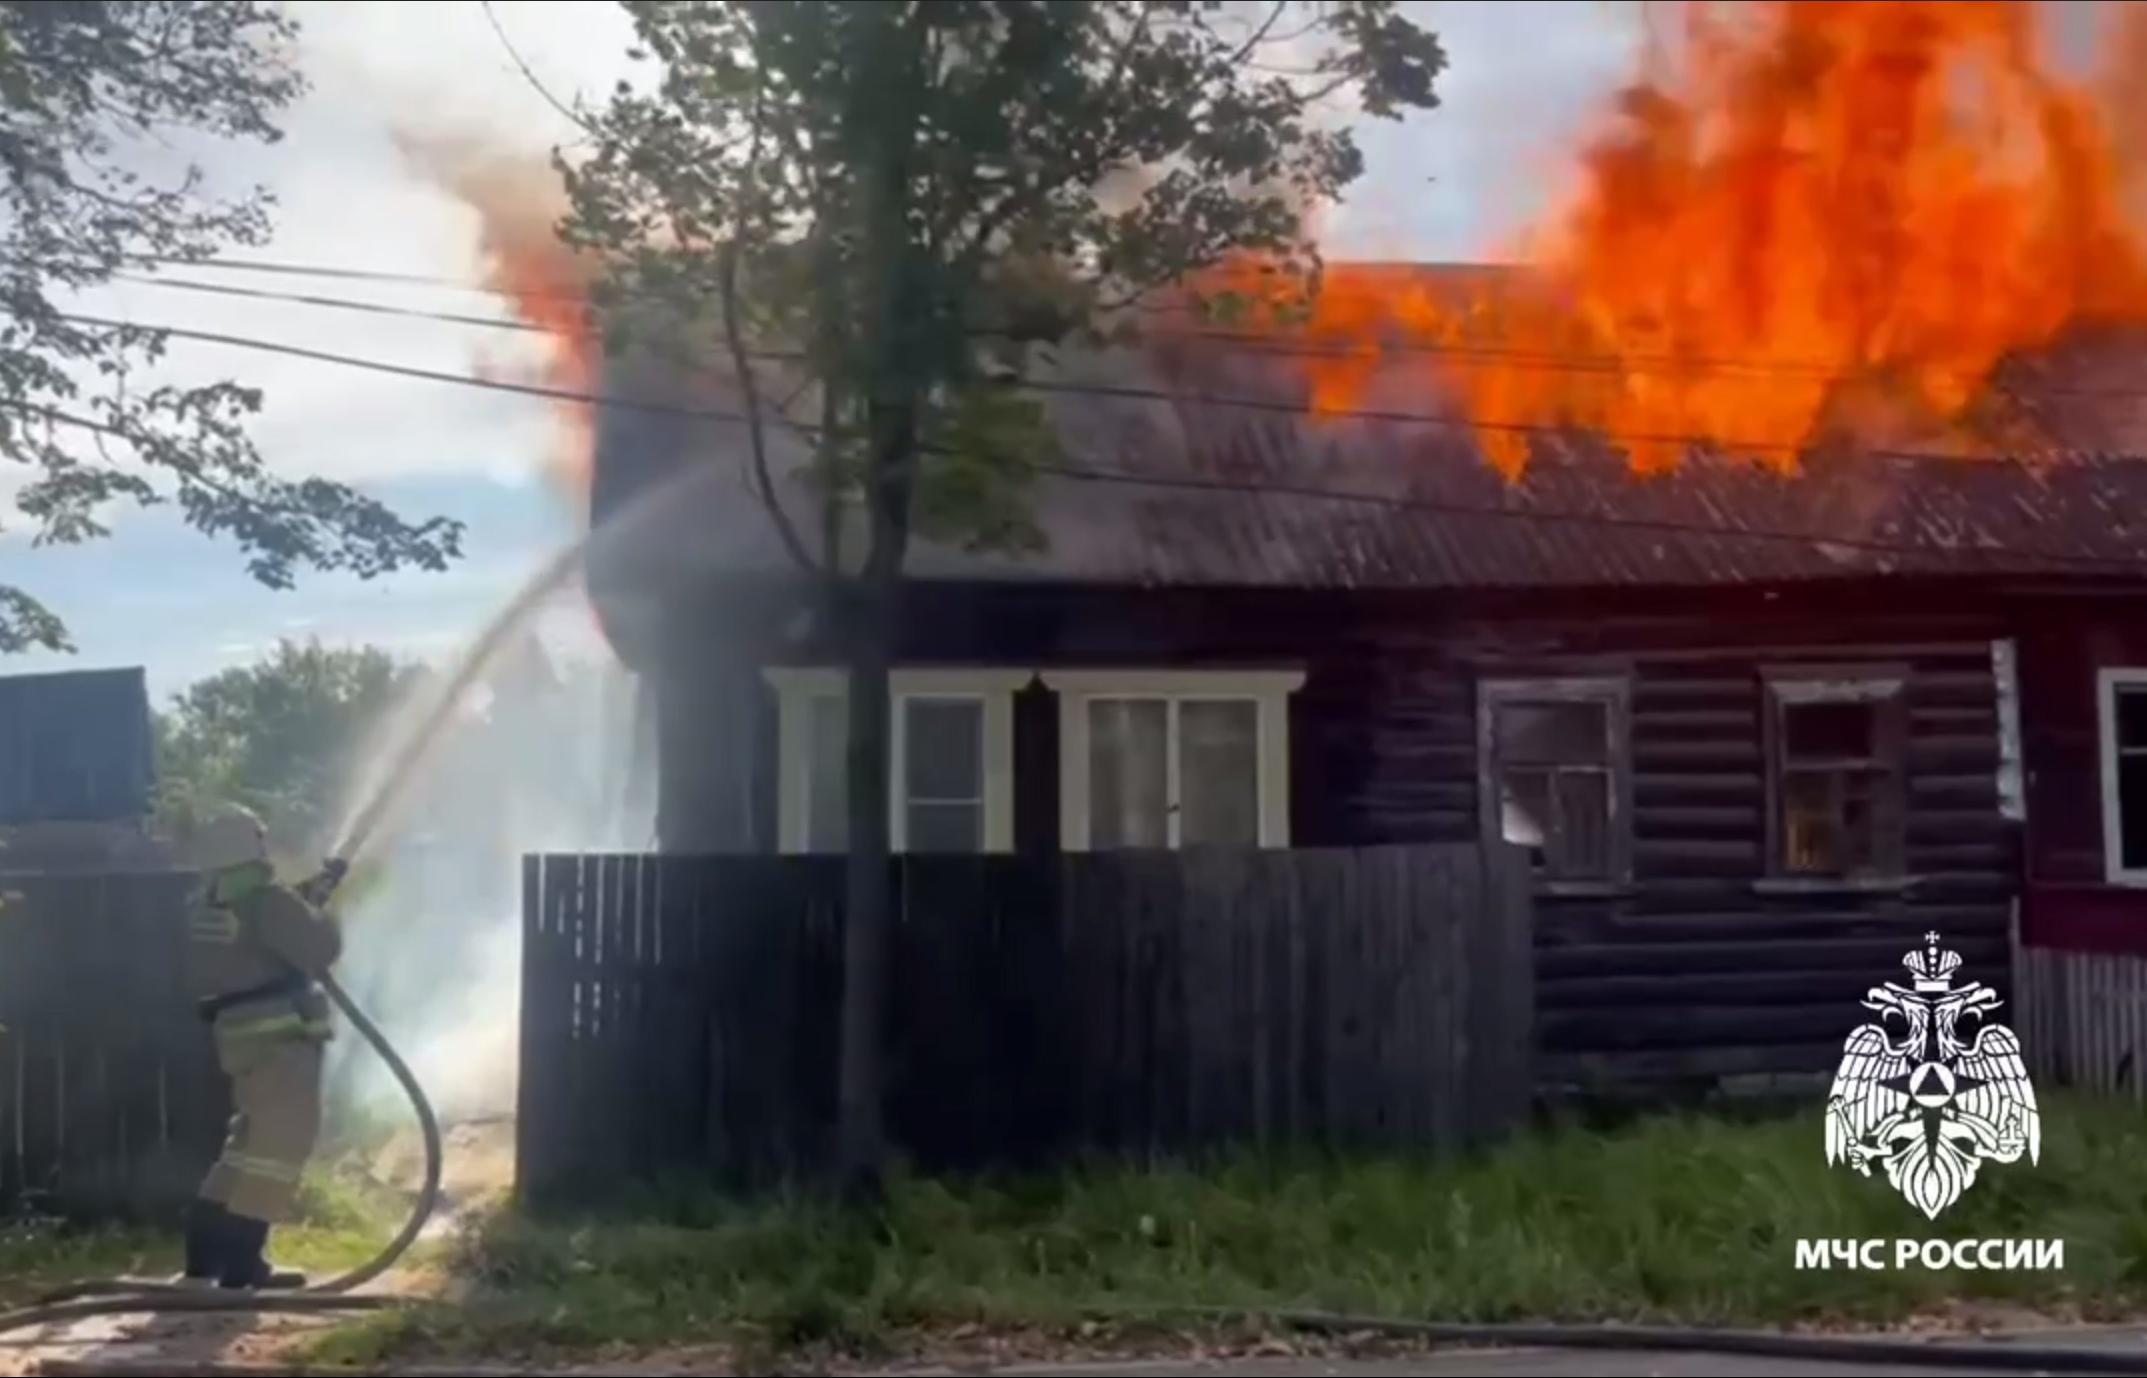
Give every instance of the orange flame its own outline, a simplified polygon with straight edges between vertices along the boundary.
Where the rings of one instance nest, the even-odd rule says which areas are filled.
[[[542,332],[549,345],[547,360],[532,378],[527,369],[482,365],[481,372],[579,394],[598,392],[602,374],[601,344],[589,307],[594,265],[561,242],[554,229],[566,206],[557,175],[540,159],[521,159],[448,140],[408,134],[400,140],[405,155],[478,215],[485,285],[506,297],[516,318]],[[585,513],[593,470],[595,423],[592,403],[562,400],[557,408],[566,425],[550,464],[552,479]]]
[[[1580,160],[1579,192],[1529,240],[1525,274],[1446,273],[1332,264],[1300,330],[1313,409],[1332,413],[1363,406],[1376,379],[1399,366],[1433,370],[1478,432],[1485,457],[1513,477],[1542,433],[1583,429],[1610,440],[1641,473],[1673,468],[1695,442],[1793,468],[1798,454],[1845,430],[1869,434],[1873,404],[1966,446],[1977,444],[1987,379],[2004,360],[2051,345],[2071,326],[2147,324],[2147,252],[2127,209],[2127,155],[2143,141],[2101,111],[2096,84],[2055,73],[2040,46],[2037,6],[2022,3],[1797,0],[1796,4],[1688,5],[1677,63],[1628,92]],[[2142,52],[2139,28],[2107,51]]]

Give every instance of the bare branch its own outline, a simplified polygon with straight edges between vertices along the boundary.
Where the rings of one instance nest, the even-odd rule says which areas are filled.
[[[496,14],[491,0],[481,0],[481,7],[499,41],[527,82],[547,103],[565,118],[590,135],[598,133],[595,126],[558,98],[536,74],[512,40]]]
[[[745,232],[745,212],[742,206],[730,239],[721,253],[721,303],[726,340],[740,385],[747,421],[753,470],[763,503],[789,556],[806,573],[816,575],[824,572],[808,551],[775,490],[767,458],[765,426],[753,364],[747,354],[737,306],[738,263]],[[753,136],[744,171],[743,191],[748,195],[759,166],[763,118],[760,97],[756,96]]]
[[[1267,18],[1228,61],[1233,65],[1245,60],[1266,39],[1289,6],[1292,0],[1277,0]]]

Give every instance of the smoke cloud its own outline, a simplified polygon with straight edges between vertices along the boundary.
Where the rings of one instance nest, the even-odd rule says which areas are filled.
[[[404,785],[407,800],[354,874],[341,913],[346,935],[343,981],[408,1059],[446,1123],[510,1117],[515,1107],[520,982],[521,858],[531,852],[647,851],[653,838],[653,805],[637,787],[637,733],[642,723],[635,677],[607,659],[561,647],[581,597],[579,590],[561,597],[510,642],[487,672],[463,690],[457,712]],[[362,1122],[400,1114],[401,1093],[369,1048],[346,1036],[332,1053],[330,1099],[340,1113]],[[418,687],[412,705],[427,703],[442,688],[437,681]]]

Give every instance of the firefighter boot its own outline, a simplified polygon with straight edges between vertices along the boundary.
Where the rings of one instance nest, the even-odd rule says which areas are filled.
[[[198,1198],[189,1204],[185,1219],[184,1248],[184,1271],[176,1281],[182,1286],[209,1287],[218,1284],[224,1270],[224,1257],[227,1250],[231,1218],[220,1203]]]
[[[267,1222],[243,1216],[231,1215],[220,1279],[222,1288],[236,1290],[291,1290],[303,1288],[306,1282],[305,1275],[294,1271],[276,1269],[266,1260],[264,1253],[269,1227]]]

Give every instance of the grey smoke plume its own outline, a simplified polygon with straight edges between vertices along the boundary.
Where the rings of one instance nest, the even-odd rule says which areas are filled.
[[[606,658],[570,659],[550,649],[535,627],[528,628],[470,692],[413,781],[408,804],[362,866],[341,912],[346,934],[345,983],[403,1051],[447,1123],[513,1115],[517,1082],[522,856],[534,852],[647,851],[653,842],[653,802],[638,785],[648,777],[635,769],[647,716],[640,711],[636,677]],[[399,1114],[400,1093],[370,1050],[346,1036],[331,1053],[329,1099],[337,1115],[369,1119]]]

